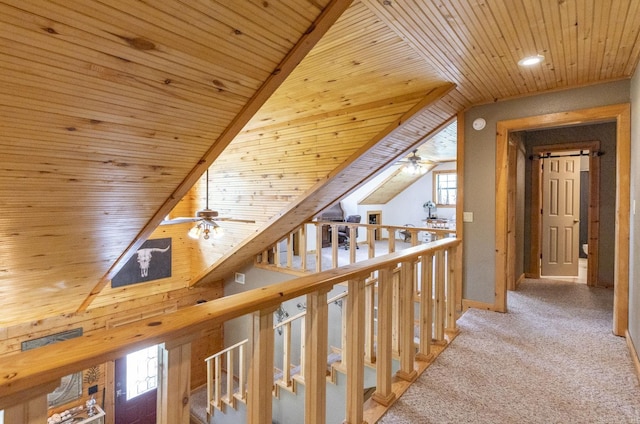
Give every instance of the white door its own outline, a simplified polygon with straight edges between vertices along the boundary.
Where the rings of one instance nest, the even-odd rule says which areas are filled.
[[[542,214],[542,264],[541,275],[548,276],[578,276],[579,240],[579,208],[580,186],[580,156],[548,157],[543,160],[543,191]]]

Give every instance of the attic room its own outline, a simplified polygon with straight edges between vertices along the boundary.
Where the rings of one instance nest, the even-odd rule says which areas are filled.
[[[2,126],[0,248],[0,423],[91,422],[221,423],[225,412],[241,422],[391,422],[404,392],[470,333],[464,321],[489,310],[494,317],[510,317],[519,296],[548,277],[540,263],[552,260],[543,218],[530,211],[547,210],[536,195],[544,174],[535,172],[554,152],[575,150],[589,162],[589,202],[585,221],[586,240],[553,239],[574,256],[587,243],[587,276],[578,289],[607,296],[605,336],[621,346],[630,393],[638,393],[640,322],[640,234],[635,210],[640,152],[639,112],[640,4],[632,0],[540,0],[457,2],[379,0],[169,1],[11,1],[0,4]],[[119,405],[130,391],[116,377],[127,355],[147,349],[156,357],[141,356],[158,388],[145,407],[130,405],[129,410],[145,411],[145,418],[129,418]],[[456,187],[450,205],[429,205],[446,186],[434,184],[438,171],[450,176]],[[319,218],[336,203],[362,220],[356,225]],[[191,422],[196,388],[207,387],[205,419]],[[223,351],[225,382],[205,360]],[[403,178],[402,169],[415,162],[433,169]],[[284,406],[294,389],[300,390],[296,406]],[[340,359],[327,370],[323,358],[336,354]],[[427,228],[432,217],[447,228]],[[539,61],[528,67],[519,62],[529,56]],[[286,323],[304,313],[304,322]]]

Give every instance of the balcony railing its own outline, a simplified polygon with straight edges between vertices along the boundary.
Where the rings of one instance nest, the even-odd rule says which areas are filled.
[[[397,396],[392,384],[395,377],[409,381],[416,378],[415,361],[426,361],[433,352],[433,344],[443,342],[445,332],[456,332],[455,308],[456,252],[461,240],[447,238],[342,267],[304,276],[285,282],[225,297],[112,329],[0,358],[0,409],[4,409],[7,422],[36,422],[27,417],[46,417],[46,394],[58,385],[60,377],[118,358],[149,345],[162,344],[162,380],[159,387],[158,423],[189,423],[191,341],[198,339],[207,328],[247,314],[252,329],[246,349],[247,367],[246,416],[249,423],[271,423],[274,382],[274,332],[273,315],[283,302],[305,296],[304,349],[300,364],[306,388],[305,393],[304,423],[325,423],[328,344],[328,293],[336,286],[346,286],[348,294],[342,299],[344,312],[341,363],[346,373],[346,405],[344,414],[346,423],[361,423],[365,420],[364,383],[365,351],[370,362],[375,357],[377,385],[371,401],[389,405]],[[235,361],[226,357],[227,371],[233,378],[227,377],[226,383],[230,388],[238,375],[231,365]],[[399,363],[399,370],[392,374],[394,351]],[[227,389],[229,403],[244,395],[235,396]],[[375,326],[367,323],[374,314],[374,307],[377,312]],[[416,296],[419,300],[419,314],[414,314]]]

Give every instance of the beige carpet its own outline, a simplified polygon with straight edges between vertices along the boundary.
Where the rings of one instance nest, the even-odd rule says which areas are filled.
[[[479,423],[640,423],[640,388],[624,338],[612,335],[612,290],[590,288],[584,285],[544,280],[525,280],[518,291],[509,293],[509,313],[503,314],[470,309],[459,321],[460,334],[454,341],[396,403],[379,422],[384,424]]]

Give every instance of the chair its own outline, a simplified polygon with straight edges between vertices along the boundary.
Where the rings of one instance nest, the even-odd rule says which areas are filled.
[[[338,236],[338,246],[344,246],[345,250],[349,250],[350,238],[350,231],[348,225],[337,226]],[[346,220],[347,223],[361,223],[361,215],[349,215]],[[356,242],[356,248],[359,249],[359,247]],[[356,228],[356,239],[357,237],[357,226]]]

